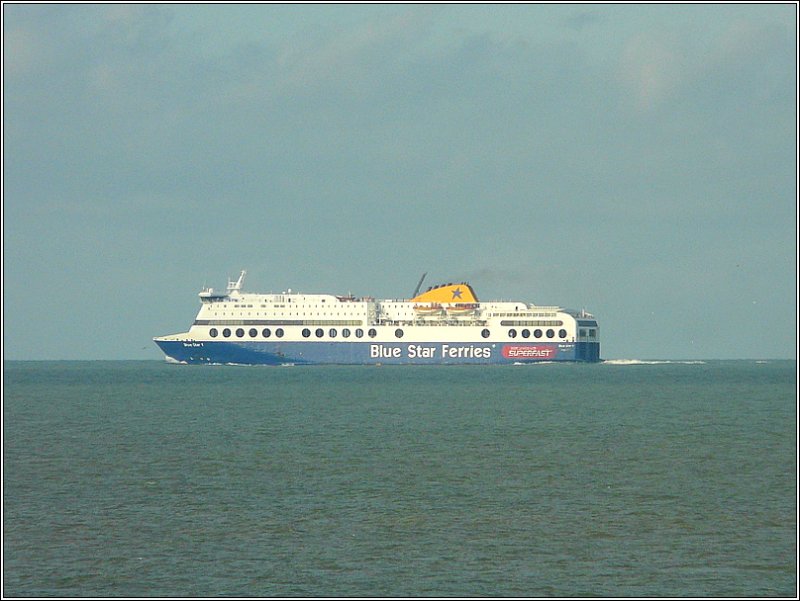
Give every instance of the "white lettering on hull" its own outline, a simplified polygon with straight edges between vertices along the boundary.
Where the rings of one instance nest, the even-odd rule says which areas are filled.
[[[488,347],[480,347],[471,345],[463,346],[457,346],[443,343],[437,350],[437,346],[427,346],[419,344],[405,345],[405,354],[402,346],[388,346],[381,344],[370,344],[369,356],[373,359],[384,358],[388,359],[405,357],[409,359],[433,359],[437,357],[448,359],[466,358],[485,359],[491,358],[492,349]]]

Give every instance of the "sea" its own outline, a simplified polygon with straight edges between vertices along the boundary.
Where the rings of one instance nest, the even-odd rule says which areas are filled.
[[[503,366],[302,366],[268,367],[171,365],[160,361],[3,362],[3,597],[303,597],[391,598],[716,597],[797,597],[797,361],[615,361],[595,364],[546,364]]]

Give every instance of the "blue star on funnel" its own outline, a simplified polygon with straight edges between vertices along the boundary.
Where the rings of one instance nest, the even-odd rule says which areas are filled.
[[[462,292],[460,288],[457,288],[452,291],[453,299],[459,298],[460,300],[462,293]]]

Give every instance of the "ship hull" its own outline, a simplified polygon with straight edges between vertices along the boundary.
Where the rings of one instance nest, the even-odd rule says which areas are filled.
[[[586,342],[530,343],[495,342],[387,342],[235,341],[163,340],[155,339],[156,343],[171,361],[188,364],[305,365],[333,364],[348,365],[391,364],[507,364],[549,362],[600,362],[599,343]]]

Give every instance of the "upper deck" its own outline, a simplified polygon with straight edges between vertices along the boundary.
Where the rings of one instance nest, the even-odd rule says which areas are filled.
[[[593,338],[597,333],[597,322],[590,313],[569,310],[558,306],[546,306],[516,301],[494,301],[480,302],[472,287],[465,282],[431,287],[426,291],[410,299],[377,300],[371,297],[359,297],[351,295],[313,294],[294,292],[290,289],[279,293],[246,293],[242,291],[244,270],[237,281],[229,281],[226,293],[214,293],[213,289],[205,289],[200,292],[201,307],[194,322],[194,326],[223,325],[316,325],[345,326],[388,325],[411,326],[477,326],[499,328],[566,328],[571,335],[579,336],[578,327],[591,329]]]

